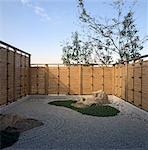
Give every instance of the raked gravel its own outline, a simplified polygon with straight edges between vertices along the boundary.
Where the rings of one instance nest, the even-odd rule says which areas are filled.
[[[125,150],[129,149],[134,150],[148,150],[148,112],[142,110],[114,96],[110,96],[109,98],[112,102],[111,105],[117,108],[121,111],[117,116],[111,117],[98,117],[83,115],[75,111],[68,108],[50,105],[49,106],[48,102],[58,100],[62,100],[77,99],[77,96],[66,96],[62,95],[60,96],[29,96],[21,100],[6,106],[0,108],[1,113],[14,113],[28,117],[34,118],[43,121],[44,125],[22,133],[17,143],[12,146],[4,149],[7,150],[91,150],[112,149],[116,150],[121,149]]]

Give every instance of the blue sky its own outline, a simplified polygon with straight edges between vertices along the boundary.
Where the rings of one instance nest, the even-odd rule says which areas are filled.
[[[61,43],[62,42],[70,39],[71,32],[77,31],[81,32],[82,31],[78,17],[79,15],[77,5],[77,0],[0,0],[0,39],[19,48],[32,54],[32,63],[60,63],[61,61],[62,50]],[[141,37],[148,35],[148,0],[139,0],[136,7],[134,9],[136,10],[135,13],[136,24],[140,32]],[[92,15],[110,18],[114,15],[114,11],[107,3],[111,3],[111,0],[85,0],[87,9],[91,12]],[[145,44],[145,47],[141,54],[148,54],[148,44]],[[106,4],[103,3],[106,2]]]

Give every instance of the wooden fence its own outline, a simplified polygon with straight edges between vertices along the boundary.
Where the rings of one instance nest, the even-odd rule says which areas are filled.
[[[0,41],[0,105],[15,101],[16,99],[29,94],[81,94],[90,94],[94,91],[100,90],[104,90],[108,94],[112,94],[117,96],[141,108],[148,110],[148,55],[141,57],[141,59],[114,65],[109,66],[89,65],[90,66],[82,65],[72,65],[68,66],[51,64],[41,65],[30,65],[30,54],[29,54],[6,43]]]
[[[136,60],[138,61],[134,61],[122,64],[114,65],[113,69],[114,71],[113,76],[114,84],[113,91],[112,95],[113,94],[135,105],[144,109],[148,110],[148,61],[146,60]]]
[[[16,99],[24,96],[28,94],[29,92],[29,74],[30,58],[30,54],[29,54],[10,45],[1,41],[0,42],[0,105],[15,101]]]
[[[108,94],[112,94],[117,96],[141,108],[148,110],[148,61],[140,59],[139,60],[128,62],[123,63],[125,64],[117,64],[109,67],[93,65],[88,66],[82,65],[73,65],[69,66],[57,65],[32,65],[31,70],[31,94],[86,94],[90,94],[94,91],[100,90],[104,90]],[[146,59],[148,58],[147,55]]]
[[[90,94],[94,91],[99,90],[105,90],[108,94],[112,94],[112,67],[103,67],[96,65],[92,65],[88,66],[84,65],[72,65],[68,66],[58,65],[51,65],[45,64],[47,65],[32,65],[31,70],[31,94]]]

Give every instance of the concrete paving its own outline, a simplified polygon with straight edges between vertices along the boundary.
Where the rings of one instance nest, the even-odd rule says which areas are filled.
[[[48,103],[49,101],[71,99],[77,99],[77,96],[30,96],[20,101],[14,103],[0,109],[1,113],[14,113],[25,116],[37,119],[43,122],[44,125],[22,133],[17,143],[12,146],[4,149],[7,150],[90,150],[113,149],[119,149],[148,150],[148,112],[139,109],[119,99],[114,96],[110,96],[110,100],[112,101],[112,105],[117,108],[121,111],[117,116],[111,117],[98,117],[83,115],[77,112],[67,108],[57,106],[49,105]]]

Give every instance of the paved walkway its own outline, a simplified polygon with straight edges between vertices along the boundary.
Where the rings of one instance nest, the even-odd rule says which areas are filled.
[[[121,110],[120,115],[113,117],[96,117],[84,115],[67,108],[55,106],[47,104],[50,101],[68,99],[73,99],[77,97],[67,96],[31,96],[30,98],[19,101],[6,107],[1,110],[1,112],[6,113],[15,113],[40,120],[44,123],[44,125],[22,133],[20,137],[18,142],[5,150],[89,150],[112,149],[119,149],[148,150],[148,113],[135,108],[125,102],[115,98],[116,97],[111,97],[114,103],[113,105]],[[132,110],[136,110],[135,112]]]

